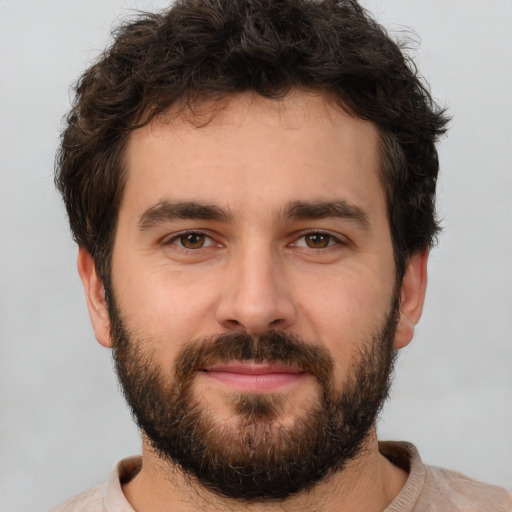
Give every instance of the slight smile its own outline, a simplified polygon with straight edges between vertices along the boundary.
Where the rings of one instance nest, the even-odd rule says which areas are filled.
[[[284,386],[295,384],[307,376],[307,372],[300,369],[284,365],[280,365],[268,363],[234,362],[230,363],[225,363],[202,369],[203,375],[208,378],[213,379],[238,390],[248,392],[263,392],[275,390]]]

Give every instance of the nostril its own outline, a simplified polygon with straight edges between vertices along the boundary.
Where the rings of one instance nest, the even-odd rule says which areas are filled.
[[[225,321],[225,324],[228,328],[233,329],[239,329],[243,328],[243,325],[238,321],[233,319],[229,319]]]

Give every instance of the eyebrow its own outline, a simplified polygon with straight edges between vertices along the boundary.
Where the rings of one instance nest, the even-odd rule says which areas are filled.
[[[359,207],[344,200],[338,200],[334,201],[314,201],[312,202],[298,201],[292,203],[286,207],[280,217],[287,218],[294,220],[310,220],[332,218],[340,218],[354,221],[367,231],[370,226],[369,217],[366,212]]]
[[[144,230],[166,222],[178,219],[185,219],[208,220],[227,222],[231,220],[231,214],[227,211],[215,205],[205,204],[190,201],[184,202],[172,202],[167,200],[163,200],[143,212],[139,219],[138,224],[139,229]]]
[[[232,216],[230,212],[216,205],[199,203],[191,201],[179,202],[174,202],[167,200],[163,200],[143,212],[138,221],[139,230],[145,230],[163,223],[179,219],[207,220],[211,221],[228,222],[232,221]],[[354,221],[361,225],[365,230],[369,229],[370,223],[368,215],[360,208],[344,200],[334,201],[295,201],[286,206],[282,212],[278,215],[278,219],[305,220],[311,220],[331,218],[341,218]]]

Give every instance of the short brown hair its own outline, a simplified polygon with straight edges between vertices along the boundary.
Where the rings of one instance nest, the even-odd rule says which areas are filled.
[[[56,161],[56,183],[64,198],[73,235],[77,243],[92,253],[99,276],[108,279],[117,218],[124,187],[122,156],[130,132],[177,104],[189,109],[199,100],[218,100],[232,93],[254,91],[268,98],[281,99],[293,88],[317,90],[334,98],[343,108],[357,117],[376,123],[381,136],[382,177],[387,196],[389,219],[398,277],[402,277],[408,256],[432,245],[439,227],[435,215],[435,191],[439,164],[434,143],[445,130],[447,119],[444,111],[436,106],[414,67],[398,46],[355,0],[178,0],[167,10],[158,14],[143,13],[116,29],[112,44],[78,81],[73,105],[67,119]]]

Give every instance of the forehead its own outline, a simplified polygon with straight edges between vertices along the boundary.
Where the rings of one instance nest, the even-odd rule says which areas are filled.
[[[282,100],[269,100],[250,92],[226,98],[220,103],[205,103],[185,113],[170,112],[131,134],[125,151],[126,185],[120,213],[127,208],[144,209],[159,200],[195,200],[221,204],[243,211],[250,205],[279,208],[282,203],[300,200],[333,200],[340,196],[362,206],[377,202],[384,204],[384,193],[379,176],[379,132],[373,124],[353,117],[322,95],[295,91]]]

